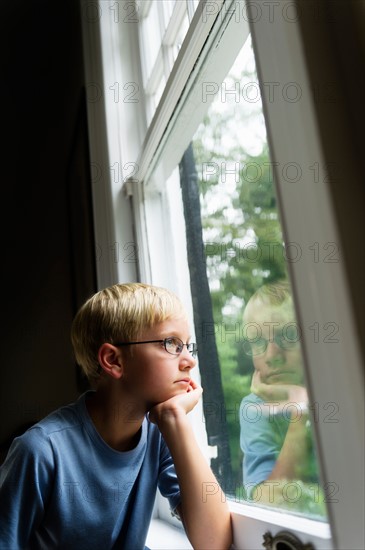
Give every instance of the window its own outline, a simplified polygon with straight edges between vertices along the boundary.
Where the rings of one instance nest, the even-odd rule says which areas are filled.
[[[146,98],[147,121],[150,123],[167,82],[180,48],[185,37],[191,20],[198,3],[194,0],[179,1],[173,0],[166,0],[161,2],[151,1],[141,1],[136,4],[137,13],[139,18],[139,36],[144,90]]]
[[[169,175],[164,150],[145,186],[155,190],[158,181],[165,182],[161,189],[165,213],[170,212],[169,224],[172,241],[165,249],[173,252],[173,266],[183,247],[174,250],[177,236],[176,221],[184,210],[187,256],[184,260],[190,267],[190,281],[201,378],[204,389],[204,416],[212,468],[231,502],[270,507],[317,520],[327,521],[325,489],[336,490],[335,483],[325,488],[320,479],[319,466],[311,423],[311,406],[308,401],[301,345],[302,329],[297,321],[287,265],[299,257],[295,243],[286,243],[283,238],[273,177],[273,162],[270,157],[250,35],[244,40],[242,35],[242,45],[223,82],[202,80],[200,89],[203,103],[211,103],[184,153],[180,152],[179,165]],[[161,244],[162,236],[152,235],[148,246],[156,259],[153,242]],[[157,261],[166,266],[171,255],[164,252]],[[286,173],[288,180],[298,176],[289,164]],[[338,410],[333,404],[332,417],[336,422]],[[186,100],[187,105],[196,91],[195,85]],[[172,127],[169,139],[176,132]]]
[[[225,454],[227,436],[231,453],[220,464],[222,483],[233,500],[272,506],[319,519],[326,519],[325,495],[321,486],[304,377],[303,357],[300,345],[302,331],[295,314],[287,263],[297,260],[299,252],[294,243],[284,243],[273,177],[273,163],[269,154],[253,52],[249,35],[241,50],[192,140],[190,156],[194,179],[182,172],[188,190],[195,184],[199,187],[203,242],[213,315],[211,320],[200,320],[201,371],[207,363],[206,385],[212,377],[212,362],[204,358],[205,345],[217,347],[224,403],[205,392],[208,403],[206,415],[212,416],[213,438],[221,440],[217,455]],[[191,258],[191,277],[197,286],[202,275],[197,269],[201,255]],[[288,180],[297,179],[294,165],[285,168]],[[188,217],[194,206],[188,202],[185,209]],[[333,404],[332,417],[338,419],[338,409]],[[203,91],[215,89],[216,85],[207,83]],[[285,445],[291,447],[291,457],[285,456]],[[198,298],[195,309],[204,309]],[[193,223],[189,218],[187,226],[192,227]]]
[[[85,41],[91,51],[87,71],[89,85],[99,85],[104,93],[101,101],[89,101],[92,168],[105,179],[94,178],[96,233],[102,252],[98,266],[98,281],[101,286],[120,280],[139,279],[173,288],[189,306],[192,322],[197,313],[205,314],[205,307],[196,309],[191,262],[187,253],[205,243],[196,254],[205,260],[211,311],[209,320],[195,323],[196,336],[203,340],[203,327],[215,337],[219,369],[214,374],[218,395],[197,412],[191,418],[202,446],[221,479],[226,479],[235,530],[235,542],[238,548],[261,548],[263,532],[286,528],[320,548],[359,547],[356,526],[362,523],[362,506],[357,476],[363,467],[363,450],[357,434],[361,431],[363,395],[361,377],[361,358],[355,335],[341,258],[331,203],[317,122],[300,39],[299,8],[292,2],[270,3],[218,0],[211,2],[100,2],[99,28],[84,16]],[[299,488],[304,494],[303,477],[285,495],[284,506],[263,505],[244,483],[236,418],[238,400],[250,391],[253,359],[271,344],[279,348],[296,343],[300,330],[300,353],[311,401],[309,413],[312,423],[307,432],[318,460],[311,462],[327,491],[327,502],[320,502],[319,491],[312,487],[303,508],[298,510]],[[268,334],[241,332],[247,322],[240,317],[255,290],[272,277],[274,269],[289,285],[295,319],[285,318],[284,328],[276,316],[267,322]],[[203,237],[194,243],[186,230],[186,212],[189,202],[181,191],[192,154],[196,177]],[[245,120],[245,130],[256,137],[247,144],[235,132],[246,115],[241,108],[254,110]],[[136,102],[115,100],[115,82],[126,92],[134,91]],[[208,423],[218,409],[222,419],[219,433],[210,432]],[[216,145],[223,124],[236,139],[225,139],[222,149]],[[343,448],[352,449],[350,470],[342,466]],[[255,64],[248,60],[244,77],[242,56],[249,53],[252,39]],[[263,103],[266,126],[256,100],[258,91]],[[298,412],[308,413],[301,407],[290,410],[290,419]],[[115,4],[120,5],[119,20],[115,20]],[[319,506],[310,510],[308,504],[314,499]],[[227,398],[227,393],[237,391],[241,396]],[[267,263],[264,252],[278,261]],[[97,142],[104,133],[106,148]],[[243,289],[236,283],[241,278],[247,282]],[[122,253],[116,263],[116,244]],[[205,377],[203,364],[199,365],[201,378]],[[134,21],[125,17],[133,11]]]

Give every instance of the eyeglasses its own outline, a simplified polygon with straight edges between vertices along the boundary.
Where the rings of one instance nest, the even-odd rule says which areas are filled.
[[[174,337],[169,337],[164,339],[158,340],[147,341],[135,342],[120,342],[113,345],[118,346],[116,347],[123,346],[139,344],[158,343],[162,343],[165,349],[169,354],[174,355],[180,355],[183,350],[184,345],[193,357],[196,357],[198,351],[196,343],[190,343],[184,344],[180,338]]]
[[[290,339],[280,334],[275,335],[273,339],[268,340],[262,337],[259,338],[254,341],[245,340],[243,344],[243,349],[246,355],[250,356],[254,356],[259,355],[265,353],[268,346],[269,342],[273,342],[279,347],[284,350],[292,350],[299,346],[299,342],[296,334],[296,339]]]

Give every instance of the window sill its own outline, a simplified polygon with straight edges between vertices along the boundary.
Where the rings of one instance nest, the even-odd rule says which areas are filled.
[[[193,548],[190,543],[183,529],[172,525],[160,519],[152,519],[149,530],[146,542],[146,546],[152,550],[171,550],[171,548],[178,550],[189,550]]]

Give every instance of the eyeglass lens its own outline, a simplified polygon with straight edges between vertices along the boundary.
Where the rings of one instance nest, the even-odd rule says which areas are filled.
[[[277,346],[285,350],[289,350],[298,345],[298,339],[289,339],[284,337],[280,335],[276,335],[273,340],[268,340],[264,338],[259,338],[255,341],[245,341],[243,345],[244,350],[247,355],[255,355],[260,354],[265,352],[268,346],[269,342],[274,341]]]
[[[164,345],[167,352],[172,354],[175,355],[179,355],[182,351],[185,344],[182,341],[182,340],[176,337],[171,337],[164,340]],[[196,344],[192,343],[188,343],[190,344],[186,344],[188,351],[194,356],[196,355],[197,351],[197,349]]]

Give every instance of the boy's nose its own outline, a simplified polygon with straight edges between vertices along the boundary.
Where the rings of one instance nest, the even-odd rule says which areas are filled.
[[[184,347],[182,353],[181,351],[180,358],[179,367],[182,371],[188,368],[191,369],[195,367],[196,365],[196,360],[187,349],[188,348]]]
[[[265,354],[265,362],[270,365],[274,365],[278,363],[282,363],[284,358],[285,358],[284,350],[274,342],[269,341],[267,347]]]

